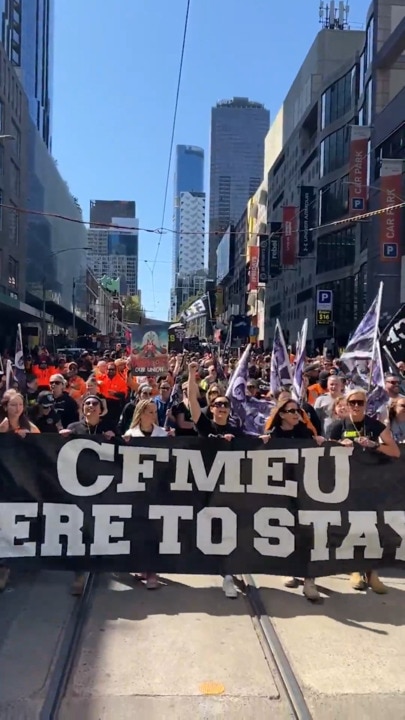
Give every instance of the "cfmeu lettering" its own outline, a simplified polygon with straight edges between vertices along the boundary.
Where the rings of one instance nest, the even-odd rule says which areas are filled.
[[[298,479],[288,479],[289,466],[303,466],[303,487],[310,499],[322,503],[341,503],[348,497],[350,486],[350,471],[349,460],[354,448],[338,446],[333,447],[270,449],[266,446],[257,450],[220,450],[216,452],[211,467],[207,470],[200,450],[142,446],[117,446],[105,443],[99,444],[87,439],[78,438],[67,442],[59,452],[57,460],[57,471],[59,483],[64,491],[75,497],[93,497],[105,492],[113,483],[117,493],[148,492],[148,480],[153,480],[156,463],[167,465],[170,491],[193,491],[212,492],[217,489],[224,493],[246,493],[298,497]],[[94,454],[94,483],[83,485],[79,480],[77,470],[82,452],[91,450]],[[334,460],[335,468],[335,485],[332,492],[322,492],[320,480],[320,460],[326,456]],[[117,471],[116,451],[122,460],[120,476],[97,473],[97,460],[114,464],[114,471]],[[249,469],[242,472],[242,461],[248,461]]]

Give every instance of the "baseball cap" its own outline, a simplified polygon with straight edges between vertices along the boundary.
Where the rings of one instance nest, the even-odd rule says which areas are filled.
[[[48,408],[53,406],[55,402],[53,395],[50,392],[46,391],[42,391],[38,394],[37,401],[38,405],[40,405],[45,408]]]

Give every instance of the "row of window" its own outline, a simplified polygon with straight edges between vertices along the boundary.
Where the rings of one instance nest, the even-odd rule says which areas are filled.
[[[4,94],[11,105],[18,119],[21,121],[23,94],[15,77],[12,69],[8,62],[4,53],[1,53],[0,60],[0,86],[3,88]]]
[[[372,121],[373,103],[373,81],[374,80],[370,79],[367,84],[365,89],[364,98],[362,105],[359,111],[359,115],[358,124],[362,126],[366,126],[371,125]]]
[[[323,94],[321,100],[321,129],[323,129],[343,116],[348,113],[355,103],[357,94],[357,70],[355,66],[347,73],[328,88]]]
[[[320,178],[344,166],[349,161],[350,145],[350,127],[347,125],[340,128],[335,132],[325,138],[321,143],[320,156]]]
[[[379,179],[380,173],[380,162],[378,162],[384,158],[391,159],[405,159],[405,121],[401,127],[380,145],[375,152],[375,180]]]
[[[21,134],[19,129],[16,123],[12,119],[11,124],[10,132],[6,127],[5,114],[5,107],[4,102],[0,100],[0,134],[10,134],[13,139],[13,151],[16,157],[20,159],[21,151]],[[8,142],[12,142],[9,139]]]
[[[360,96],[364,89],[365,76],[371,64],[373,59],[374,49],[373,45],[374,41],[374,18],[372,17],[369,22],[366,29],[366,41],[364,49],[360,57],[360,61],[359,66],[360,67],[359,90]]]
[[[320,190],[319,195],[319,224],[322,225],[340,218],[347,215],[349,207],[349,176],[345,175],[334,182],[327,185]]]
[[[327,234],[317,239],[317,260],[316,273],[320,274],[345,267],[353,264],[355,259],[355,232],[353,227],[349,228],[345,228],[336,232]]]

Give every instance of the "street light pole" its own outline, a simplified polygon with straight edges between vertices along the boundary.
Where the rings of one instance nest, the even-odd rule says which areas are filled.
[[[43,342],[45,345],[46,331],[46,279],[45,275],[43,279],[42,296],[42,328]],[[78,247],[73,247],[65,248],[52,252],[48,257],[49,259],[66,252],[79,250],[86,251],[92,249],[89,247],[76,246]],[[75,312],[75,279],[73,279],[72,296],[72,321],[73,337],[75,334],[75,327],[76,323]],[[0,136],[0,140],[3,138],[15,138],[12,136]]]

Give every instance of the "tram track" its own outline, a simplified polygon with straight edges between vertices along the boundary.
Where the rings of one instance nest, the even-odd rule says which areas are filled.
[[[238,580],[238,584],[247,602],[264,650],[270,660],[269,671],[277,675],[278,683],[290,711],[291,717],[295,720],[314,720],[309,709],[298,681],[273,624],[266,610],[258,588],[251,574],[242,574]],[[96,576],[92,573],[87,573],[83,594],[77,599],[64,629],[63,634],[53,666],[51,670],[46,695],[39,716],[39,720],[57,720],[66,694],[74,665],[81,643],[83,632],[96,587]]]
[[[95,573],[87,573],[84,588],[82,595],[77,598],[68,621],[65,627],[56,658],[51,671],[46,694],[39,716],[39,720],[57,720],[69,681],[76,656],[79,648],[83,630],[95,588]]]
[[[313,717],[309,709],[299,683],[289,660],[285,652],[276,630],[266,610],[258,588],[251,574],[242,574],[242,587],[246,598],[255,619],[256,619],[264,646],[269,652],[283,688],[285,692],[285,696],[290,708],[292,717],[296,720],[312,720]]]

